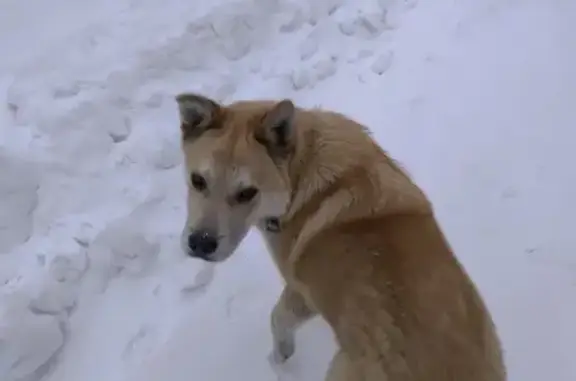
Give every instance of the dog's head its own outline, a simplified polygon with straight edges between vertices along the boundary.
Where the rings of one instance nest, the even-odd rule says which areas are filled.
[[[179,108],[183,149],[188,186],[187,207],[188,211],[186,224],[182,233],[182,247],[191,256],[214,262],[222,261],[230,257],[252,226],[261,223],[266,219],[282,215],[286,210],[290,197],[290,181],[288,171],[288,163],[294,150],[295,131],[294,127],[295,107],[289,99],[278,102],[239,102],[226,106],[198,94],[180,94],[176,98]]]

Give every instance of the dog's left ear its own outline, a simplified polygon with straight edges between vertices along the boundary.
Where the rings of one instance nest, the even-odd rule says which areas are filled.
[[[180,117],[182,134],[184,140],[190,140],[198,137],[204,132],[209,129],[217,127],[216,121],[221,108],[217,102],[202,95],[191,93],[183,93],[176,96],[176,101],[178,105]]]
[[[262,120],[262,124],[256,133],[256,140],[265,146],[273,157],[285,157],[291,153],[293,147],[295,134],[294,127],[294,123],[295,107],[292,101],[286,99],[277,103],[272,109],[267,112]]]

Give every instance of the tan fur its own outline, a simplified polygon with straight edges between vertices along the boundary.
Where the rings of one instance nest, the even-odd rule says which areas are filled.
[[[319,313],[333,329],[339,347],[326,376],[327,381],[501,381],[507,379],[499,341],[490,316],[475,286],[455,257],[440,228],[428,199],[406,174],[375,142],[361,125],[340,114],[319,110],[295,109],[288,138],[288,153],[275,157],[274,144],[267,128],[290,113],[289,107],[269,101],[245,101],[219,107],[203,116],[217,128],[199,132],[191,129],[182,110],[183,98],[179,98],[183,127],[183,146],[188,174],[207,164],[221,181],[223,193],[230,192],[235,173],[242,172],[244,179],[261,190],[250,211],[236,212],[232,206],[213,205],[202,199],[191,189],[189,193],[189,214],[220,214],[242,225],[238,230],[254,225],[260,228],[286,285],[271,315],[275,361],[285,361],[294,352],[294,332],[302,324]],[[280,218],[281,232],[266,232],[264,219],[275,214]],[[240,241],[229,244],[218,260],[227,258]],[[190,231],[199,217],[190,216],[184,231]]]

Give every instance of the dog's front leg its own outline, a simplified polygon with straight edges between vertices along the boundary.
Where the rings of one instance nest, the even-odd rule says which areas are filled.
[[[292,356],[295,350],[295,333],[298,328],[317,314],[306,304],[305,299],[300,293],[288,286],[285,286],[278,300],[271,313],[271,327],[273,338],[273,350],[270,356],[270,360],[275,364],[279,364],[283,363]]]

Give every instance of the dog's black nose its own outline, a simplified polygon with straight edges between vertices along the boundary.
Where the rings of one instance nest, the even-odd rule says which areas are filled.
[[[197,257],[204,258],[211,254],[215,252],[218,246],[218,240],[216,236],[206,231],[196,231],[189,235],[188,240],[188,245],[192,255]]]

